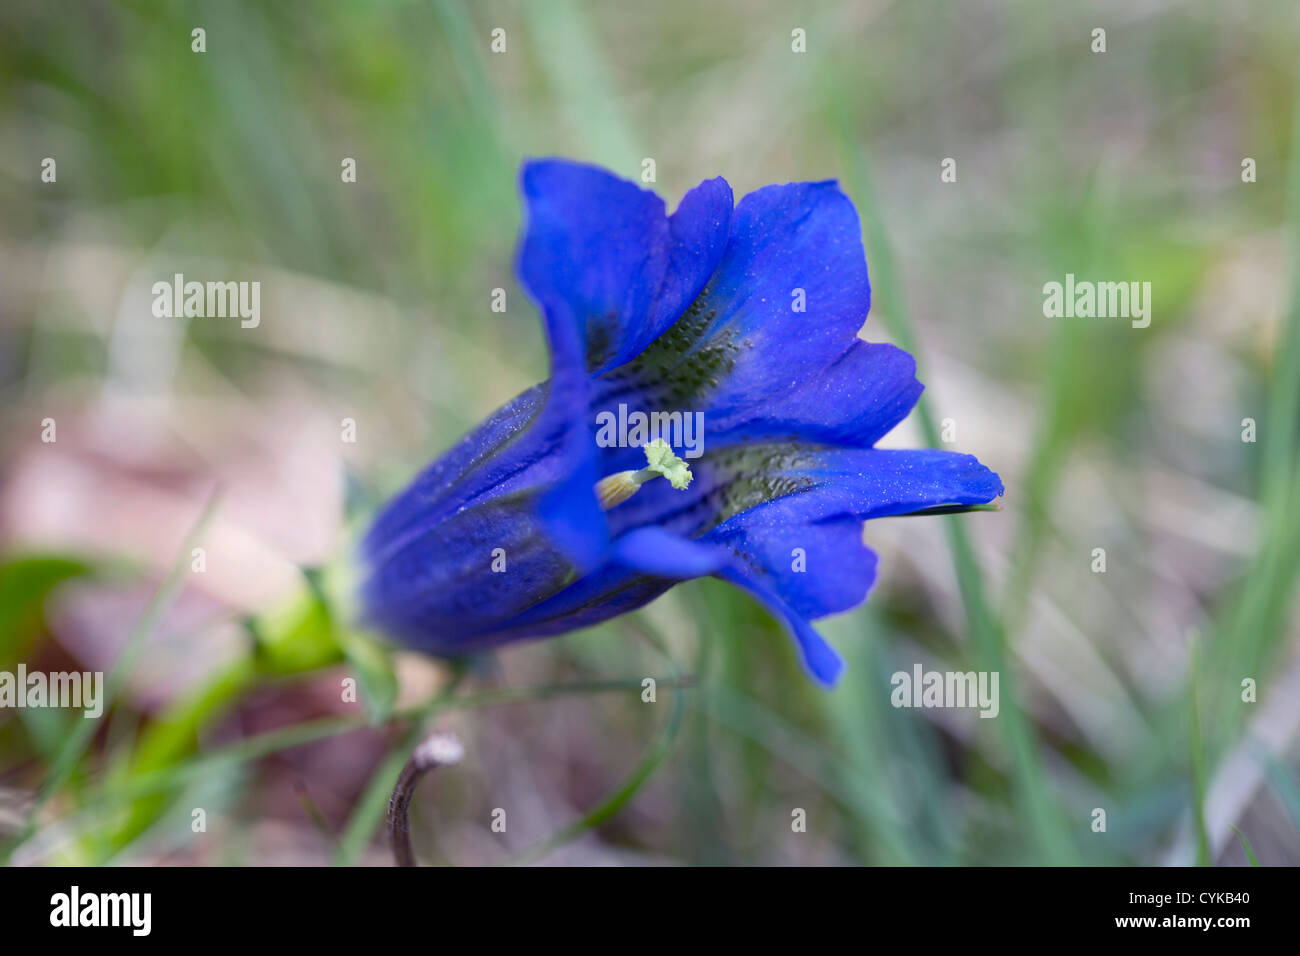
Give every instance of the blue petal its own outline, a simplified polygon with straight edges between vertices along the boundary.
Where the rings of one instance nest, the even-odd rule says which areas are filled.
[[[783,499],[754,509],[705,536],[704,540],[726,546],[742,557],[751,570],[762,575],[769,585],[800,615],[813,619],[850,609],[863,601],[876,577],[877,556],[863,544],[863,522],[849,515],[820,522],[802,521],[790,515],[789,499]]]
[[[802,478],[812,483],[808,491],[790,496],[785,506],[791,519],[818,520],[847,514],[865,520],[949,504],[968,505],[988,503],[1003,493],[1001,478],[970,455],[936,449],[826,449],[817,451],[784,469],[775,469],[770,477]]]
[[[924,387],[915,379],[915,361],[908,353],[889,344],[873,344],[854,338],[840,356],[824,369],[779,399],[728,416],[708,415],[707,441],[713,446],[742,440],[773,437],[815,443],[868,448],[903,420],[916,403]]]
[[[711,542],[687,540],[656,527],[649,527],[628,533],[615,543],[614,550],[619,560],[640,572],[660,577],[683,579],[714,574],[741,587],[755,596],[783,623],[800,650],[805,665],[815,678],[826,684],[833,683],[842,668],[842,662],[835,652],[808,623],[803,612],[772,586],[768,575],[757,572],[738,557],[731,547],[719,547]],[[831,559],[827,567],[833,567],[834,560],[850,558],[846,553]],[[864,587],[855,600],[866,595]],[[860,542],[860,524],[856,530]]]
[[[771,402],[813,377],[845,352],[866,318],[870,291],[856,211],[833,181],[767,187],[745,196],[736,208],[725,253],[707,287],[675,324],[638,357],[598,385],[592,399],[598,407],[607,407],[629,391],[640,391],[647,403],[658,407],[706,409],[722,418]],[[800,299],[806,311],[795,311]]]
[[[585,453],[569,476],[550,489],[539,501],[537,513],[549,538],[579,572],[586,572],[599,564],[609,545],[609,525],[593,493],[593,487],[598,479],[596,459],[585,444],[580,447]],[[570,440],[575,446],[586,436],[576,429]],[[578,452],[572,450],[567,457],[574,458]]]
[[[463,649],[467,638],[496,629],[502,621],[562,589],[572,576],[571,566],[553,546],[537,516],[535,497],[539,492],[493,498],[434,523],[420,523],[393,540],[372,537],[367,540],[368,572],[362,591],[367,623],[380,627],[414,647],[437,653],[455,653]],[[494,557],[505,558],[504,574],[493,569]]]
[[[672,324],[702,289],[719,264],[729,232],[732,209],[731,189],[722,178],[706,181],[687,194],[671,218],[659,197],[598,168],[560,160],[539,160],[525,164],[520,181],[528,212],[528,226],[519,254],[519,273],[551,324],[565,327],[557,337],[579,347],[585,368],[597,372],[626,363]]]
[[[679,580],[685,580],[715,573],[727,565],[733,557],[726,549],[692,541],[655,526],[647,526],[632,531],[620,537],[613,545],[612,552],[614,559],[626,567],[644,574]]]
[[[614,566],[580,581],[551,601],[546,611],[553,623],[562,612],[564,625],[559,630],[590,624],[646,603],[676,581],[712,574],[735,584],[759,599],[782,623],[799,648],[804,665],[818,681],[832,685],[843,666],[840,658],[807,621],[805,613],[785,598],[770,576],[753,568],[728,546],[721,547],[710,541],[692,541],[653,526],[632,531],[615,541],[611,550],[614,565],[620,565],[627,570],[620,574]],[[520,618],[530,623],[529,633],[536,635],[537,613],[531,610]],[[874,555],[861,548],[871,560],[867,566],[874,570]],[[827,553],[828,567],[833,567],[834,559]],[[852,558],[850,554],[839,554],[838,559]],[[856,527],[860,547],[861,524]],[[866,595],[864,585],[856,600]],[[587,615],[580,625],[574,620]],[[818,550],[818,562],[824,557]]]
[[[382,509],[369,530],[363,547],[370,562],[382,561],[386,554],[401,547],[405,539],[458,510],[465,503],[494,488],[494,476],[485,472],[484,465],[495,458],[502,446],[523,436],[542,408],[545,391],[535,386],[495,412],[425,469],[397,496]]]
[[[485,646],[494,646],[516,640],[549,636],[594,625],[642,606],[662,594],[681,578],[656,578],[640,572],[611,557],[558,592],[510,617],[502,618]]]
[[[647,526],[621,536],[613,542],[603,563],[553,596],[500,623],[498,639],[502,641],[525,637],[536,637],[592,625],[645,604],[665,591],[676,582],[715,573],[730,563],[734,558],[729,550],[706,543],[691,541],[655,526]]]
[[[833,685],[843,668],[842,660],[832,647],[812,627],[805,618],[796,611],[758,575],[734,567],[721,572],[720,576],[754,595],[785,625],[801,652],[804,665],[812,676],[824,685]]]
[[[670,218],[660,197],[594,167],[558,160],[527,162],[520,178],[530,220],[519,254],[519,274],[542,308],[552,355],[547,425],[571,470],[541,502],[540,513],[556,544],[582,572],[595,568],[608,544],[608,527],[591,490],[601,475],[589,434],[588,373],[623,364],[667,328],[704,286],[721,257],[729,230],[732,207],[731,188],[721,179],[709,180],[690,192]]]
[[[838,671],[838,660],[806,621],[849,609],[864,600],[875,578],[877,558],[862,542],[862,520],[946,504],[987,503],[1003,491],[1000,479],[971,456],[938,450],[841,449],[762,445],[716,451],[706,456],[691,489],[697,496],[686,501],[645,486],[639,509],[611,513],[616,529],[628,521],[643,521],[687,531],[712,513],[723,519],[696,543],[721,546],[737,557],[719,574],[760,596],[786,624],[803,651],[808,668],[823,681]],[[728,455],[741,455],[734,466],[726,464]],[[646,510],[658,505],[659,514]]]

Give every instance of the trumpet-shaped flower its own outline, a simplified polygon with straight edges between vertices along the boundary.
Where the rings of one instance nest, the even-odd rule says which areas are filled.
[[[424,471],[380,513],[365,539],[363,600],[369,620],[411,647],[442,655],[459,654],[585,627],[639,607],[682,580],[713,574],[749,592],[786,626],[812,676],[831,684],[842,667],[838,655],[808,622],[864,601],[876,574],[876,557],[861,541],[864,520],[942,506],[983,504],[1003,493],[999,477],[970,456],[941,450],[882,450],[874,445],[909,413],[922,389],[906,351],[857,338],[869,307],[870,289],[855,207],[834,182],[773,185],[735,202],[724,179],[707,180],[689,192],[670,216],[659,197],[602,170],[557,159],[526,163],[521,179],[528,220],[517,259],[520,277],[540,307],[551,352],[551,377],[501,408]],[[597,418],[622,406],[623,421],[637,414],[652,422],[701,413],[704,429],[693,459],[675,453],[670,427],[654,441],[597,442]]]

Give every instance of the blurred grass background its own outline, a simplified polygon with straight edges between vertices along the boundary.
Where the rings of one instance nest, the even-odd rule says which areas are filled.
[[[551,863],[1247,863],[1237,826],[1262,864],[1300,863],[1300,661],[1294,584],[1300,556],[1300,355],[1296,61],[1300,7],[1280,2],[665,3],[497,2],[18,2],[0,10],[0,669],[118,669],[113,718],[91,723],[59,711],[0,711],[0,834],[11,862],[385,863],[375,833],[393,776],[421,729],[449,727],[466,740],[467,762],[423,783],[412,814],[417,854],[429,862],[484,863],[525,856]],[[328,565],[346,549],[347,526],[491,410],[547,373],[537,313],[512,276],[521,158],[556,153],[638,177],[648,156],[670,205],[702,178],[724,174],[739,196],[766,183],[837,177],[859,206],[875,298],[863,336],[914,350],[927,396],[886,444],[937,444],[943,422],[1007,484],[1002,512],[868,524],[882,572],[867,606],[820,624],[850,664],[835,692],[814,688],[768,615],[721,583],[691,582],[639,613],[587,632],[511,649],[470,669],[447,697],[448,668],[407,654],[378,654],[349,635],[341,612],[308,633],[247,628],[304,587],[298,568]],[[913,666],[1001,672],[1002,714],[893,709],[888,675]],[[150,285],[173,275],[262,282],[261,324],[153,318]],[[1152,283],[1152,324],[1043,318],[1042,285],[1065,277]],[[641,677],[681,674],[694,683],[641,702]],[[363,702],[340,702],[340,680],[360,675]],[[191,572],[193,544],[206,548],[207,572]],[[58,443],[40,442],[44,418],[57,420]],[[356,421],[356,444],[339,441],[341,419]],[[957,182],[939,182],[944,158],[957,160]],[[491,832],[492,809],[507,810],[507,833]],[[1091,53],[1093,28],[1107,30],[1107,52]],[[1242,679],[1258,682],[1258,702],[1242,703]],[[40,181],[43,158],[57,160],[57,182]],[[343,158],[356,159],[357,182],[340,181]],[[791,52],[792,29],[806,30],[807,53]],[[1258,181],[1242,183],[1242,158],[1256,160]],[[791,831],[793,809],[807,811],[807,833]],[[193,28],[206,30],[206,53],[191,52]]]

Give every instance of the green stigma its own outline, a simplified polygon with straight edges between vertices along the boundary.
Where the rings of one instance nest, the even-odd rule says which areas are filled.
[[[683,490],[689,486],[693,476],[686,462],[674,454],[670,446],[660,437],[642,447],[649,464],[637,474],[642,482],[657,475],[667,478],[674,489]]]
[[[688,487],[693,477],[687,463],[675,455],[669,445],[659,437],[643,446],[648,466],[637,471],[624,471],[605,477],[596,483],[595,490],[602,509],[607,510],[628,499],[647,481],[657,477],[665,477],[675,489],[683,490]]]

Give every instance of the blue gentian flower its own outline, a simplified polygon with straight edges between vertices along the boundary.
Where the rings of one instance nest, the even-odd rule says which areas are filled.
[[[679,581],[714,574],[753,594],[788,628],[811,675],[829,685],[841,670],[841,660],[808,621],[860,604],[875,578],[876,557],[862,542],[863,520],[941,506],[985,504],[1002,493],[1001,480],[972,456],[939,450],[881,450],[874,444],[906,416],[922,391],[911,356],[896,347],[857,339],[869,307],[870,289],[856,210],[834,181],[767,186],[736,203],[724,179],[707,180],[688,193],[671,216],[658,196],[600,169],[561,160],[527,162],[520,177],[528,221],[518,256],[518,274],[541,308],[551,353],[551,378],[506,404],[424,471],[380,513],[363,544],[367,620],[413,648],[447,657],[586,627],[644,605]],[[654,480],[647,447],[604,447],[597,440],[597,417],[622,405],[627,412],[704,412],[703,453],[670,480]],[[682,464],[669,452],[667,468]]]

